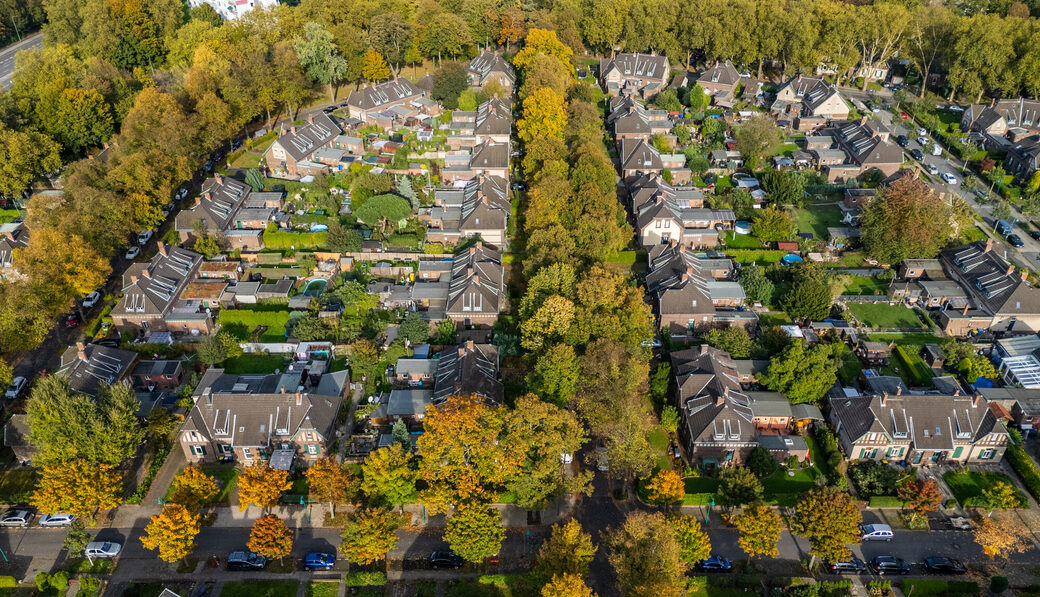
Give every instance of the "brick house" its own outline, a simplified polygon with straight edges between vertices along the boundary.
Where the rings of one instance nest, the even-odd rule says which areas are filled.
[[[67,378],[71,388],[76,391],[96,398],[102,385],[111,385],[120,382],[127,374],[137,359],[137,353],[91,343],[78,342],[73,346],[68,347],[61,356],[56,373]]]
[[[373,115],[389,110],[397,106],[407,106],[412,102],[428,95],[425,91],[406,79],[401,78],[367,86],[351,93],[347,102],[350,116],[368,124]]]
[[[171,321],[176,314],[174,308],[182,291],[195,277],[202,260],[202,255],[176,247],[170,247],[159,241],[157,254],[147,263],[133,263],[124,273],[121,287],[123,296],[116,304],[110,314],[117,330],[143,335],[152,332],[190,332],[194,329],[206,335],[212,331],[212,321],[207,317],[195,322],[182,321],[175,324]]]
[[[606,93],[616,95],[636,95],[644,99],[651,99],[668,86],[670,75],[670,67],[667,57],[640,53],[621,53],[612,58],[605,58],[600,61],[600,83]]]
[[[298,178],[306,175],[326,172],[328,167],[314,159],[315,152],[322,148],[331,147],[337,137],[343,133],[340,127],[324,112],[308,114],[307,122],[299,126],[292,125],[287,132],[283,130],[281,134],[268,149],[265,154],[266,163],[272,173],[291,178]]]
[[[138,388],[152,388],[169,390],[181,386],[183,375],[183,368],[180,360],[143,360],[138,362],[131,373],[132,384]]]
[[[468,327],[475,325],[492,325],[496,321],[505,301],[504,271],[500,252],[485,246],[482,241],[456,254],[453,262],[445,315],[457,324]]]
[[[485,49],[467,63],[467,67],[470,89],[478,89],[483,87],[492,80],[496,81],[505,91],[511,91],[515,83],[515,73],[512,66],[497,52]]]
[[[11,280],[21,277],[17,272],[14,261],[14,250],[27,248],[29,241],[29,230],[23,221],[17,221],[0,224],[0,280]]]
[[[711,67],[702,72],[696,79],[695,84],[700,85],[713,100],[715,104],[724,107],[733,107],[735,103],[735,91],[741,80],[738,72],[730,60],[722,62],[717,62]]]
[[[479,396],[490,404],[500,404],[504,397],[504,386],[499,379],[499,355],[498,348],[490,344],[477,344],[472,341],[466,341],[453,350],[445,350],[437,361],[432,400],[433,405],[441,404],[452,395],[471,396]]]

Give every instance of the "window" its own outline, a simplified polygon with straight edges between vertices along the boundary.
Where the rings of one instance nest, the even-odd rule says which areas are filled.
[[[306,447],[307,453],[313,455],[317,455],[318,453],[318,446],[314,444],[308,444]]]
[[[901,448],[897,447],[890,447],[887,452],[886,457],[891,458],[898,457],[900,452],[901,452]]]
[[[245,459],[252,459],[252,452],[251,448],[244,448],[243,451],[243,455]]]
[[[201,445],[194,445],[190,447],[193,455],[200,456],[206,456],[206,451],[205,446]]]
[[[983,449],[979,454],[979,459],[986,460],[993,459],[995,454],[995,450],[991,449]]]
[[[307,441],[314,441],[314,436],[313,432],[307,432],[305,433],[305,437]]]

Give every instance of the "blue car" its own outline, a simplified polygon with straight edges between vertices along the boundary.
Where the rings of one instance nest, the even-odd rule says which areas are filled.
[[[717,556],[712,556],[705,560],[702,560],[698,565],[699,570],[710,571],[727,572],[732,570],[732,564],[727,558],[715,555]]]
[[[335,553],[329,553],[313,552],[308,554],[304,557],[303,566],[305,570],[328,570],[333,568],[336,561]]]

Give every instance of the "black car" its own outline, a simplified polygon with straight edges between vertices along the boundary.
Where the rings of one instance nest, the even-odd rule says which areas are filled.
[[[918,161],[922,161],[924,156],[921,150],[916,148],[910,151],[911,155],[914,159]]]
[[[227,561],[226,569],[230,571],[256,571],[263,570],[266,566],[267,561],[265,557],[259,555],[248,551],[238,551],[229,554]]]
[[[113,348],[119,348],[120,342],[118,338],[104,338],[93,341],[95,342],[92,343],[102,346]]]
[[[966,574],[966,567],[959,561],[949,557],[938,557],[929,557],[924,560],[924,567],[928,572],[936,574]]]
[[[1009,234],[1007,238],[1008,243],[1017,248],[1023,247],[1024,243],[1020,237],[1016,234]]]
[[[870,561],[870,568],[876,573],[880,575],[889,574],[900,574],[904,575],[910,573],[910,565],[900,558],[892,556],[877,556]]]
[[[907,147],[909,143],[909,139],[904,135],[899,135],[897,138],[897,144],[901,147]]]
[[[866,572],[867,570],[866,564],[860,559],[854,556],[852,556],[850,560],[831,563],[827,563],[826,566],[829,571],[834,574],[851,573],[861,574]]]
[[[465,560],[461,557],[451,551],[436,551],[431,554],[429,562],[431,568],[440,569],[459,569],[465,564]]]
[[[1040,231],[1034,230],[1030,230],[1032,231],[1028,231],[1028,235],[1035,240],[1040,240]]]

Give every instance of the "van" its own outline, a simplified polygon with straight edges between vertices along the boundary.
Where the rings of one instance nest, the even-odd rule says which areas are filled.
[[[869,524],[867,525],[860,525],[861,537],[861,541],[891,541],[893,536],[892,530],[890,526],[885,524]]]
[[[1012,224],[1005,220],[998,220],[995,228],[997,233],[1003,237],[1005,237],[1012,232]]]

